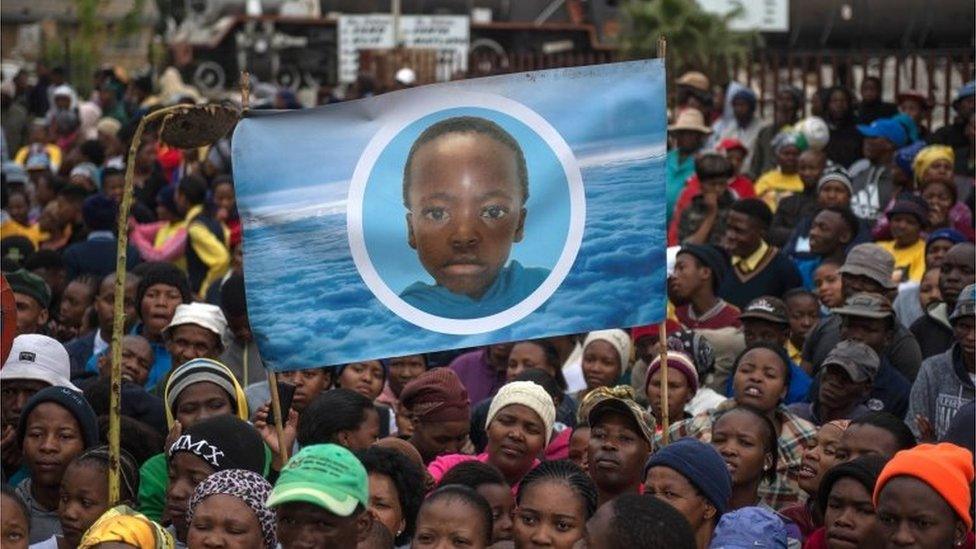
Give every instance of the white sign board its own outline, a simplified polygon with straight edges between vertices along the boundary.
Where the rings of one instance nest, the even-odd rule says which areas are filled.
[[[438,76],[439,80],[447,80],[455,70],[466,70],[470,38],[469,29],[469,18],[465,16],[438,16],[404,15],[400,17],[400,39],[404,48],[435,49],[439,51]],[[389,14],[373,14],[369,15],[343,15],[339,17],[339,82],[344,83],[355,82],[358,70],[359,50],[391,48],[396,46],[393,28],[393,17]]]
[[[730,20],[729,29],[736,31],[789,32],[789,0],[696,0],[702,9],[709,12],[723,15],[741,7],[740,15]]]

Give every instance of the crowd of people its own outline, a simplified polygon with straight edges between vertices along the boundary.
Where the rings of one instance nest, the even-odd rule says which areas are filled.
[[[164,105],[202,100],[170,70],[155,80],[111,68],[96,72],[92,96],[83,99],[55,68],[2,83],[3,183],[2,241],[4,362],[0,374],[0,460],[4,481],[0,503],[0,545],[11,548],[416,547],[698,548],[721,547],[973,547],[974,409],[976,370],[976,252],[973,221],[976,82],[955,92],[953,123],[932,132],[926,125],[931,104],[924,94],[905,90],[893,105],[882,100],[881,80],[867,76],[856,94],[838,85],[809,97],[814,117],[800,118],[808,99],[796,88],[778,90],[773,121],[758,117],[756,92],[733,81],[717,103],[706,75],[690,72],[677,79],[666,166],[669,257],[667,323],[629,327],[280,373],[271,387],[248,321],[244,287],[241,220],[235,205],[229,137],[201,149],[177,149],[158,140],[158,127],[149,127],[133,159],[135,198],[129,221],[122,354],[120,495],[109,498],[107,437],[116,272],[116,219],[125,181],[126,153],[140,118]],[[269,103],[276,108],[298,108],[295,97],[281,91]],[[276,423],[270,390],[290,395]]]

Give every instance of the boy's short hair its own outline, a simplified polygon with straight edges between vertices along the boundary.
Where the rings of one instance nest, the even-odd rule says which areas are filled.
[[[614,533],[614,539],[607,546],[616,548],[665,549],[691,549],[695,547],[694,534],[686,518],[671,505],[651,495],[625,494],[618,497],[611,502],[613,514],[610,531]]]
[[[734,175],[734,171],[731,162],[723,155],[716,153],[706,153],[699,156],[695,159],[695,173],[700,181],[717,178],[730,178]]]
[[[195,175],[187,175],[181,179],[178,185],[178,190],[187,200],[192,205],[197,205],[205,202],[207,190],[207,182],[202,178]]]
[[[524,154],[517,140],[498,124],[485,118],[472,116],[460,116],[446,119],[433,124],[423,131],[410,148],[404,168],[403,187],[403,201],[405,206],[409,208],[409,188],[411,184],[410,173],[414,156],[422,146],[442,136],[453,133],[476,133],[490,138],[512,150],[516,157],[516,164],[522,198],[522,204],[525,204],[529,197],[527,165]]]
[[[734,202],[731,206],[731,210],[747,216],[754,220],[763,230],[767,229],[771,224],[773,216],[772,212],[769,207],[763,200],[756,198],[746,198]]]

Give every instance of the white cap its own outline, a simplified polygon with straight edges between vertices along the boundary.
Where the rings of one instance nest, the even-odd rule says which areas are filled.
[[[194,302],[192,303],[178,305],[170,324],[163,331],[163,335],[167,337],[170,330],[178,325],[193,324],[203,327],[217,335],[222,346],[226,347],[227,322],[220,307],[208,303]]]
[[[413,69],[405,67],[398,70],[395,75],[395,80],[400,84],[408,86],[412,85],[416,83],[416,74]]]
[[[79,389],[70,382],[70,361],[69,356],[63,345],[55,339],[39,334],[25,334],[18,336],[13,340],[9,355],[0,372],[0,381],[8,381],[18,379],[35,380],[45,382],[53,386],[62,386],[79,392]]]

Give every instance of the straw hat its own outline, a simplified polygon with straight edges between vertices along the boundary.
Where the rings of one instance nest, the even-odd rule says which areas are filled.
[[[702,113],[698,109],[688,108],[679,112],[674,124],[668,126],[668,131],[678,131],[683,130],[690,131],[694,131],[706,134],[712,134],[712,129],[705,124]]]
[[[676,84],[691,87],[705,92],[709,91],[709,79],[703,73],[696,71],[690,71],[683,74],[676,80]]]

